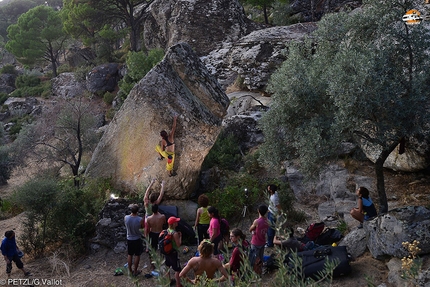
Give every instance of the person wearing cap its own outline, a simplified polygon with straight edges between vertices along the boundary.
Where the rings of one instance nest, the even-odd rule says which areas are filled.
[[[131,214],[125,216],[124,220],[127,232],[128,265],[129,273],[133,275],[133,276],[137,276],[142,271],[138,271],[138,267],[140,259],[140,257],[143,252],[143,245],[142,241],[140,228],[144,228],[144,219],[138,215],[139,206],[136,204],[131,205]],[[135,256],[134,263],[134,272],[133,269],[133,256]]]
[[[177,228],[180,218],[174,217],[173,216],[168,219],[167,224],[168,222],[168,227],[167,232],[172,234],[174,240],[172,241],[174,251],[169,254],[165,254],[165,263],[167,267],[171,267],[175,272],[175,281],[177,287],[182,287],[182,283],[181,285],[179,275],[182,269],[180,265],[179,254],[179,249],[182,243],[182,235],[180,231],[176,231],[176,226]],[[168,272],[169,276],[170,278],[170,272]]]
[[[1,246],[0,248],[3,256],[6,263],[6,272],[9,276],[12,270],[12,261],[16,263],[17,268],[21,270],[24,274],[24,276],[28,276],[32,274],[24,269],[24,265],[20,258],[19,253],[21,252],[18,247],[16,243],[15,232],[11,230],[5,232],[5,237],[2,241]]]

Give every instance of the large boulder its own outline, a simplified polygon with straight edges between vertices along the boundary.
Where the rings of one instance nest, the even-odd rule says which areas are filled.
[[[405,139],[405,149],[403,153],[399,152],[400,148],[400,144],[392,151],[384,163],[384,167],[397,171],[414,172],[426,169],[430,164],[430,138],[426,135],[429,131],[425,131],[420,135],[416,135],[412,137]],[[381,151],[380,146],[367,143],[361,143],[361,147],[367,158],[375,163]]]
[[[192,1],[184,0],[155,0],[147,9],[148,15],[145,20],[143,25],[144,29],[143,34],[145,46],[148,48],[161,48],[165,50],[171,46],[181,42],[187,42],[199,56],[207,55],[211,51],[218,47],[224,42],[233,42],[254,30],[263,28],[262,25],[253,22],[247,18],[241,5],[238,0],[196,0]]]
[[[122,67],[121,64],[113,63],[107,63],[109,64],[104,64],[93,68],[87,75],[86,80],[87,90],[93,93],[111,92],[115,90],[121,77],[120,75],[120,71]]]
[[[188,44],[180,43],[170,48],[161,62],[156,66],[134,87],[106,130],[93,155],[86,172],[88,176],[112,178],[118,186],[127,191],[134,191],[145,188],[152,178],[166,179],[165,198],[180,199],[186,199],[195,190],[202,162],[214,143],[220,131],[222,120],[229,104],[228,98],[215,79],[207,70]],[[158,161],[154,146],[160,142],[160,131],[170,129],[174,115],[179,115],[175,137],[176,152],[175,167],[178,175],[170,178],[165,170],[165,161]]]
[[[295,0],[290,2],[290,15],[294,15],[294,18],[301,22],[306,21],[319,21],[324,14],[340,11],[348,11],[359,7],[363,4],[361,0],[322,0],[318,1],[300,0]]]
[[[301,23],[296,25],[274,27],[258,30],[250,33],[234,42],[227,42],[221,47],[212,51],[206,56],[201,58],[205,64],[218,79],[224,88],[234,83],[239,76],[244,85],[250,90],[264,90],[271,75],[286,59],[285,53],[290,43],[302,40],[317,28],[315,23]]]
[[[364,225],[364,229],[369,233],[367,245],[373,257],[380,259],[389,256],[400,258],[407,257],[409,254],[402,245],[403,242],[411,242],[415,240],[420,242],[419,247],[422,251],[418,254],[426,254],[430,253],[430,210],[422,206],[407,206],[409,207],[397,208],[389,211],[387,214],[380,216]]]
[[[85,91],[85,87],[83,83],[77,80],[74,73],[62,73],[51,80],[52,86],[52,94],[55,96],[65,98],[71,98],[82,95]]]

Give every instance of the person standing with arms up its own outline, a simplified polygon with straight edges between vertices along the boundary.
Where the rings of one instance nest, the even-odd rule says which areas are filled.
[[[155,148],[159,155],[159,160],[164,160],[162,159],[167,158],[166,168],[167,172],[168,170],[169,176],[175,176],[177,173],[173,170],[175,157],[175,149],[174,136],[176,128],[177,116],[174,116],[173,121],[172,127],[170,133],[168,133],[164,130],[163,129],[160,133],[161,139],[160,144],[158,144]]]
[[[139,209],[138,204],[131,205],[131,214],[125,216],[124,220],[127,232],[128,259],[128,265],[129,273],[134,276],[136,276],[142,271],[138,271],[138,267],[140,259],[140,257],[143,252],[143,247],[140,229],[144,227],[144,219],[137,214]],[[133,256],[135,256],[134,261],[134,272],[133,269]]]

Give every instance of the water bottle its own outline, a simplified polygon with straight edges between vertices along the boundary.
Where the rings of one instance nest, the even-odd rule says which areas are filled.
[[[160,274],[156,271],[151,271],[151,275],[155,276],[153,277],[158,277],[159,275]]]

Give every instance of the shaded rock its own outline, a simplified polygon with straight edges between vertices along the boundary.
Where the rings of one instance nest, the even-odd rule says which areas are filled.
[[[93,64],[93,61],[96,57],[96,55],[92,49],[90,48],[71,47],[68,51],[68,53],[66,57],[66,60],[70,67],[78,67],[80,66]]]
[[[32,111],[38,108],[39,102],[36,98],[32,97],[22,98],[13,97],[9,97],[4,103],[3,105],[6,106],[9,112],[10,116],[21,116],[32,113]]]
[[[113,63],[109,63],[98,66],[94,68],[87,74],[86,81],[87,90],[93,93],[102,93],[107,91],[110,92],[114,91],[121,77],[120,78],[119,72],[121,68],[120,64]]]
[[[348,11],[357,8],[361,6],[362,2],[361,0],[326,0],[316,1],[300,0],[296,0],[291,2],[290,8],[291,10],[290,14],[295,15],[299,14],[301,16],[296,18],[302,22],[316,21],[320,20],[322,16],[328,13],[336,12],[341,11]]]
[[[83,83],[77,80],[74,73],[62,73],[51,80],[52,86],[52,94],[59,97],[66,98],[70,98],[82,95],[85,91],[85,87]]]
[[[301,23],[296,25],[272,27],[259,30],[250,33],[234,42],[226,42],[223,47],[213,50],[206,56],[202,57],[202,60],[211,72],[215,75],[222,86],[226,87],[234,83],[238,77],[243,80],[243,84],[250,90],[264,90],[271,75],[286,59],[285,53],[288,46],[291,41],[301,41],[317,28],[315,23]]]
[[[211,51],[218,47],[224,42],[233,42],[254,30],[262,28],[263,26],[252,21],[247,18],[241,5],[238,0],[197,0],[193,1],[181,0],[156,0],[147,9],[148,15],[143,24],[144,29],[143,34],[145,46],[150,49],[157,48],[161,48],[165,50],[174,45],[183,42],[188,43],[199,56],[206,55]]]
[[[415,240],[420,242],[419,247],[422,251],[418,254],[425,254],[430,253],[430,210],[422,206],[407,206],[409,207],[397,208],[389,211],[387,214],[380,216],[364,225],[364,229],[369,233],[368,242],[368,247],[373,257],[380,259],[386,256],[391,256],[399,258],[405,257],[409,253],[402,247],[402,242],[411,242]]]
[[[357,258],[362,255],[364,254],[367,249],[367,232],[363,229],[354,229],[345,236],[338,245],[341,246],[346,246],[348,251],[351,255],[353,258]]]
[[[214,143],[220,131],[222,120],[226,112],[229,102],[227,97],[215,79],[210,74],[188,44],[182,43],[170,48],[167,52],[165,58],[146,75],[133,89],[109,125],[95,151],[86,171],[87,175],[93,177],[110,177],[114,179],[115,184],[127,191],[135,191],[148,185],[151,178],[166,179],[165,198],[186,199],[195,190],[201,165],[205,157]],[[179,175],[169,178],[165,169],[165,161],[158,161],[154,146],[160,142],[159,131],[164,130],[170,130],[174,115],[179,115],[175,137],[176,154],[175,161],[175,169]]]
[[[399,152],[399,146],[396,147],[390,154],[384,163],[384,167],[397,171],[416,172],[427,168],[430,164],[430,138],[423,135],[416,135],[413,137],[406,139],[405,146],[405,152],[401,154]],[[375,163],[381,151],[380,147],[375,145],[367,144],[361,144],[361,147],[367,158]]]
[[[8,94],[15,90],[15,85],[16,75],[10,74],[0,74],[0,93],[4,93]]]

